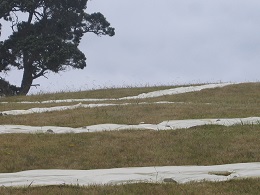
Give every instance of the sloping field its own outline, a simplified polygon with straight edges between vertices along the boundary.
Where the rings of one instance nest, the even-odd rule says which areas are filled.
[[[260,83],[245,83],[243,84],[214,84],[193,86],[111,89],[83,92],[7,98],[0,98],[0,157],[0,185],[8,188],[0,187],[0,193],[6,193],[51,194],[56,193],[69,194],[74,192],[99,194],[100,193],[118,193],[122,192],[138,194],[151,194],[151,189],[158,193],[166,194],[183,189],[178,192],[196,192],[199,188],[207,194],[222,192],[217,190],[218,183],[189,183],[203,180],[214,181],[226,181],[223,185],[223,194],[243,193],[243,189],[246,193],[253,193],[260,188],[258,179],[253,179],[260,176],[260,124]],[[94,186],[80,188],[79,185],[110,184],[110,186]],[[60,187],[43,187],[31,188],[40,185],[59,185]],[[15,186],[26,186],[26,188],[15,188]],[[248,191],[248,185],[255,186]],[[73,184],[78,186],[60,186]],[[115,184],[124,184],[126,185],[112,186]],[[128,184],[139,182],[142,184]],[[235,188],[240,185],[241,189]],[[230,185],[231,191],[227,190]],[[244,180],[235,180],[239,178]]]

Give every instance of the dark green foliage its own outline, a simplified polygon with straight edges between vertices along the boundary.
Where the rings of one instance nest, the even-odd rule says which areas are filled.
[[[16,86],[8,84],[10,83],[6,81],[2,78],[0,78],[0,97],[3,96],[7,95],[6,96],[16,95],[19,90],[20,89],[16,87]]]
[[[0,72],[7,71],[13,66],[19,69],[23,69],[24,73],[20,89],[19,94],[27,94],[32,84],[33,80],[44,75],[47,71],[58,72],[64,70],[69,66],[73,68],[82,69],[86,66],[86,56],[78,48],[81,39],[85,33],[91,32],[97,35],[105,35],[114,36],[114,28],[110,27],[110,23],[106,19],[101,13],[97,13],[89,14],[85,12],[88,0],[28,0],[5,0],[0,2],[0,18],[12,23],[13,32],[8,39],[0,43]],[[25,21],[20,21],[16,13],[26,13],[28,17]]]

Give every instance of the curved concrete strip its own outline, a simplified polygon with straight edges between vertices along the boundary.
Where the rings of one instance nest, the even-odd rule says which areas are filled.
[[[191,128],[192,127],[206,125],[219,125],[230,126],[235,125],[256,124],[260,124],[260,117],[250,117],[246,118],[241,118],[219,119],[199,119],[177,120],[163,121],[162,123],[156,124],[143,124],[143,123],[136,125],[114,124],[101,124],[88,126],[77,128],[66,127],[48,126],[36,127],[38,126],[11,125],[0,125],[0,134],[13,133],[71,133],[78,133],[95,132],[108,131],[131,130],[171,130]]]
[[[42,108],[32,108],[25,110],[14,110],[4,111],[0,112],[0,116],[3,115],[3,116],[10,115],[21,115],[37,113],[43,113],[48,112],[59,111],[70,110],[80,108],[94,108],[98,107],[117,106],[122,106],[144,104],[172,104],[176,102],[172,102],[162,101],[160,102],[154,102],[150,103],[146,102],[136,103],[131,103],[113,104],[84,104],[80,103],[75,105],[65,106],[44,107]],[[182,102],[178,102],[176,103],[180,103]]]
[[[80,104],[69,106],[59,106],[51,107],[47,108],[49,107],[39,108],[33,108],[26,110],[14,110],[4,111],[0,112],[0,115],[21,115],[37,113],[42,113],[47,112],[58,111],[74,109],[80,108],[82,106],[81,102]]]
[[[208,166],[168,166],[146,167],[118,168],[108,169],[86,170],[33,170],[14,173],[4,173],[0,174],[0,186],[34,186],[57,185],[81,185],[79,186],[88,185],[109,185],[146,182],[151,183],[171,182],[180,183],[210,181],[218,182],[221,181],[225,181],[233,179],[250,178],[260,177],[260,165],[259,161],[254,163],[244,163]]]
[[[192,92],[200,91],[204,89],[210,89],[214,88],[223,87],[234,84],[236,83],[221,83],[219,84],[210,84],[197,86],[181,87],[180,87],[169,89],[157,91],[147,93],[143,93],[136,96],[132,96],[128,97],[119,98],[119,100],[132,99],[138,99],[151,98],[163,96],[168,95],[172,95],[185,93]]]
[[[39,103],[55,103],[74,102],[84,102],[89,101],[87,102],[94,101],[105,101],[124,100],[137,99],[141,99],[157,97],[168,95],[172,95],[184,93],[200,91],[204,89],[216,88],[220,87],[224,87],[230,85],[237,84],[235,83],[222,83],[218,84],[209,84],[197,86],[182,87],[178,87],[170,89],[154,91],[155,92],[143,93],[136,96],[131,96],[119,98],[115,98],[97,99],[88,98],[84,99],[74,99],[54,100],[50,100],[39,102],[40,101],[32,102],[27,101],[19,102],[15,102],[18,103],[32,104]],[[3,103],[9,103],[7,102],[0,102]]]
[[[51,112],[56,111],[70,110],[75,109],[82,107],[89,108],[95,107],[108,106],[113,106],[117,104],[83,104],[79,103],[79,104],[68,106],[59,106],[51,107],[37,108],[33,108],[26,110],[14,110],[4,111],[0,112],[0,115],[21,115],[37,113]]]

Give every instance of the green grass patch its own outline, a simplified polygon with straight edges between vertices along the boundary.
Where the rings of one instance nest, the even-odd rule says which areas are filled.
[[[211,194],[220,195],[232,195],[236,194],[243,195],[247,195],[251,194],[254,195],[259,194],[260,188],[260,179],[246,179],[242,180],[235,180],[224,182],[207,182],[199,183],[177,184],[172,183],[164,184],[149,184],[147,183],[131,184],[112,186],[91,186],[87,187],[69,186],[58,186],[36,187],[14,188],[8,188],[0,187],[0,194],[21,195],[19,194],[34,195],[34,194],[41,195],[51,195],[55,194],[70,195],[72,194],[83,195],[87,194],[92,195],[122,194],[133,195],[139,194],[156,195],[166,195],[170,194],[183,195],[191,194],[196,195],[213,195]]]
[[[131,131],[109,132],[93,133],[71,134],[6,134],[0,136],[0,154],[1,158],[0,165],[0,172],[15,172],[24,170],[39,169],[79,169],[84,170],[109,168],[132,167],[155,166],[194,165],[210,165],[236,163],[251,162],[255,162],[260,161],[260,125],[248,125],[227,127],[219,126],[209,126],[205,126],[188,129],[172,131]]]
[[[94,108],[81,108],[70,110],[30,114],[26,115],[8,116],[0,116],[0,124],[10,124],[38,126],[45,126],[49,125],[54,126],[60,126],[79,127],[105,123],[126,124],[138,124],[142,122],[149,124],[157,124],[163,121],[179,119],[190,119],[213,118],[240,118],[255,116],[260,116],[260,106],[251,105],[237,104],[237,106],[224,105],[220,104],[210,104],[192,103],[190,104],[136,104],[125,106],[114,106]]]

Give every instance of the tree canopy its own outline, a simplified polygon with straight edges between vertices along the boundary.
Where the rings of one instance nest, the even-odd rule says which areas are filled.
[[[9,71],[12,66],[23,70],[23,77],[20,86],[16,88],[16,93],[24,95],[28,93],[33,82],[33,80],[45,75],[47,71],[58,72],[64,70],[69,66],[78,69],[83,69],[86,65],[86,59],[85,54],[78,49],[79,44],[84,34],[90,32],[100,36],[105,35],[114,36],[115,30],[101,13],[94,13],[90,14],[86,13],[87,4],[88,0],[2,0],[0,3],[0,18],[10,22],[11,24],[12,34],[4,41],[0,42],[0,72]],[[1,31],[1,23],[0,25],[0,33]]]

